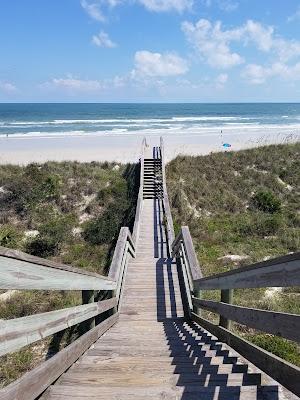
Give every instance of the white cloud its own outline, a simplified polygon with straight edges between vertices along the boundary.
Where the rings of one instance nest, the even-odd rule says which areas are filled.
[[[4,81],[0,81],[0,91],[8,94],[12,94],[16,92],[17,91],[17,87],[13,84],[9,82]]]
[[[265,52],[274,52],[274,54],[278,56],[281,61],[286,61],[292,58],[300,56],[300,42],[293,40],[286,40],[280,37],[275,35],[274,28],[270,26],[264,26],[260,23],[249,20],[245,25],[243,29],[244,31],[244,36],[246,41],[249,40],[256,44],[258,49]]]
[[[256,64],[248,64],[242,74],[242,77],[249,81],[252,84],[261,84],[265,83],[267,79],[274,77],[279,77],[285,80],[291,81],[300,80],[300,62],[292,66],[289,66],[285,64],[280,62],[276,62],[269,66],[264,66]]]
[[[132,73],[132,78],[147,77],[162,77],[175,76],[185,74],[188,70],[188,66],[187,61],[182,58],[175,53],[168,53],[162,54],[158,53],[154,53],[144,50],[142,51],[137,51],[135,54],[135,67]]]
[[[106,18],[105,17],[103,14],[101,9],[100,8],[100,4],[98,3],[90,3],[86,0],[81,0],[81,5],[82,7],[92,19],[93,19],[100,22],[104,22]]]
[[[245,25],[240,28],[241,32],[241,36],[247,41],[251,41],[255,43],[260,50],[264,51],[268,51],[272,48],[273,44],[273,40],[274,28],[270,26],[265,27],[261,24],[252,20],[248,20]]]
[[[151,11],[159,12],[163,12],[167,11],[174,10],[178,12],[182,12],[186,10],[190,10],[193,6],[194,0],[136,0],[140,3],[145,6],[145,8]]]
[[[231,50],[231,43],[235,42],[241,45],[247,46],[250,44],[254,44],[256,48],[263,52],[273,54],[279,61],[284,62],[300,56],[300,42],[293,40],[286,40],[275,34],[274,27],[262,25],[261,23],[249,20],[244,24],[233,29],[223,30],[222,25],[220,21],[213,23],[206,19],[201,19],[195,24],[185,21],[182,25],[182,29],[187,39],[205,62],[216,68],[226,69],[243,63],[245,59],[239,54]]]
[[[300,20],[300,6],[299,4],[298,8],[295,13],[288,17],[287,21],[289,22],[293,22],[299,20]]]
[[[239,6],[238,2],[229,0],[219,0],[218,3],[220,9],[226,12],[231,12],[235,11],[238,7]]]
[[[101,47],[113,48],[117,46],[115,42],[114,42],[110,39],[108,34],[103,31],[101,31],[98,35],[94,35],[92,38],[92,44],[93,42],[96,46]]]
[[[235,11],[239,6],[239,4],[237,1],[229,0],[201,0],[201,2],[204,6],[209,8],[210,7],[214,4],[222,10],[222,11],[229,12]]]
[[[87,80],[75,78],[70,75],[64,78],[54,78],[40,85],[41,89],[60,89],[71,93],[76,92],[94,92],[101,91],[104,87],[103,81],[93,80]]]
[[[191,10],[195,0],[94,0],[91,3],[90,0],[81,0],[81,5],[90,17],[95,20],[101,22],[103,22],[107,19],[103,13],[102,8],[107,7],[113,8],[123,3],[133,4],[136,3],[143,5],[147,10],[156,12],[160,12],[175,11],[181,13],[186,10]]]
[[[234,30],[222,31],[221,23],[217,22],[213,25],[209,20],[201,19],[195,24],[188,22],[183,22],[182,29],[187,39],[206,62],[213,67],[224,69],[238,65],[244,62],[243,58],[235,52],[232,52],[229,45],[232,40],[239,40],[241,37],[241,32],[238,30]]]

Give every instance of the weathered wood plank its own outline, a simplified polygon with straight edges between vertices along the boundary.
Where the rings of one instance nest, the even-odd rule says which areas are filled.
[[[169,249],[169,253],[171,254],[172,250],[172,244],[175,238],[174,228],[173,223],[169,201],[167,190],[166,180],[165,165],[164,143],[162,137],[160,137],[160,151],[161,161],[162,171],[163,193],[163,206],[167,222],[168,245]]]
[[[256,329],[279,336],[295,341],[300,342],[300,315],[276,312],[256,309],[243,307],[224,303],[207,300],[201,300],[193,297],[193,303],[199,307],[219,314],[229,319],[252,328]]]
[[[108,276],[114,281],[118,281],[118,279],[120,271],[120,266],[123,256],[125,249],[126,244],[129,231],[130,230],[126,227],[122,227],[120,230],[119,235],[116,246],[114,252],[112,261],[110,267]]]
[[[38,264],[29,260],[27,261],[0,255],[0,289],[22,289],[53,290],[112,290],[116,287],[116,283],[111,279],[95,274],[90,275],[90,274],[79,273],[75,270],[59,268],[53,266]]]
[[[146,138],[143,138],[142,145],[141,153],[140,166],[140,181],[139,183],[140,185],[138,197],[136,209],[135,219],[134,224],[132,237],[134,245],[135,244],[136,244],[139,237],[139,233],[140,229],[142,215],[143,205],[143,190],[144,168],[144,161],[146,142]]]
[[[232,332],[224,328],[214,324],[200,317],[194,313],[192,313],[192,319],[205,329],[217,337],[221,341],[228,344],[230,346],[241,355],[251,362],[274,379],[298,396],[300,395],[300,368],[268,352],[238,336]]]
[[[190,233],[188,226],[182,226],[181,231],[182,232],[183,244],[185,249],[186,255],[189,265],[189,267],[193,281],[194,281],[203,277],[198,260],[194,247]]]
[[[98,274],[94,272],[87,271],[83,269],[77,268],[72,267],[72,266],[60,263],[50,260],[34,256],[20,251],[7,248],[0,246],[0,257],[14,259],[27,262],[33,264],[44,266],[55,269],[63,270],[64,271],[76,273],[76,274],[103,278],[109,280],[109,279]]]
[[[172,256],[173,258],[176,257],[176,252],[177,254],[179,247],[180,249],[180,245],[183,239],[182,238],[182,233],[181,230],[174,240],[172,244]]]
[[[48,360],[33,370],[27,373],[17,380],[0,391],[0,396],[1,400],[33,400],[43,392],[48,387],[67,369],[104,333],[112,326],[115,324],[118,318],[118,314],[113,315],[79,338],[70,345]]]
[[[194,282],[194,286],[199,289],[215,290],[220,289],[247,288],[274,287],[279,287],[300,286],[300,252],[254,264],[246,267],[242,267],[228,272],[223,273],[200,279]]]
[[[115,298],[99,302],[43,313],[33,315],[9,320],[0,320],[0,356],[17,350],[27,345],[35,342],[48,336],[82,322],[108,310],[114,307],[117,303],[116,297]]]

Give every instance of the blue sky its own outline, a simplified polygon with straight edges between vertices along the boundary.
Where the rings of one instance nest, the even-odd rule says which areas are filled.
[[[87,102],[195,102],[300,101],[300,0],[68,0],[1,0],[0,9],[0,102]]]

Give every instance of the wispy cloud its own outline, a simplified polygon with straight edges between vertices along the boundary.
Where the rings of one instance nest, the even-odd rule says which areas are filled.
[[[66,76],[68,77],[58,78],[54,78],[50,80],[39,85],[41,89],[51,90],[56,89],[62,90],[70,93],[70,94],[74,93],[83,92],[96,92],[101,91],[104,87],[103,82],[98,80],[89,80],[76,78],[71,75]]]
[[[182,25],[182,29],[187,39],[192,45],[201,58],[211,66],[217,68],[226,69],[243,63],[245,59],[235,52],[231,51],[230,46],[229,47],[231,41],[240,39],[241,35],[239,29],[223,31],[221,26],[221,22],[217,22],[213,25],[208,19],[201,19],[195,24],[185,21]]]
[[[233,29],[224,30],[220,21],[214,23],[206,19],[201,19],[195,24],[185,21],[182,25],[182,29],[187,39],[204,62],[215,68],[226,69],[244,63],[245,61],[244,57],[231,49],[231,45],[235,42],[247,46],[250,44],[254,45],[257,49],[263,52],[273,54],[279,61],[284,62],[300,56],[300,42],[293,40],[287,40],[276,34],[273,26],[264,25],[255,21],[249,20],[244,24]]]
[[[297,10],[296,10],[294,14],[290,15],[287,20],[288,22],[292,22],[300,20],[300,5],[299,5]]]
[[[187,61],[179,56],[175,53],[167,53],[163,54],[150,52],[150,51],[143,50],[141,51],[137,51],[134,58],[135,66],[134,70],[132,72],[132,77],[136,78],[143,77],[164,77],[175,76],[185,74],[188,70],[188,66]]]
[[[290,66],[280,62],[276,62],[270,66],[266,66],[255,64],[248,64],[242,74],[242,77],[248,81],[252,84],[258,85],[264,83],[270,78],[278,77],[284,80],[291,81],[295,81],[300,80],[300,62],[294,65]]]
[[[111,40],[109,36],[106,32],[102,31],[98,34],[93,36],[92,39],[92,43],[99,47],[114,48],[118,45],[117,44]]]
[[[214,4],[223,11],[228,12],[232,12],[238,9],[239,5],[238,1],[230,0],[201,0],[202,4],[206,7],[210,7],[214,5]]]
[[[190,10],[194,4],[194,0],[137,0],[140,4],[144,5],[147,10],[158,12],[164,12],[174,10],[181,13],[182,12],[186,10]]]
[[[102,12],[101,8],[100,7],[100,3],[90,3],[86,0],[81,0],[81,5],[82,7],[91,18],[99,22],[104,22],[106,19]]]
[[[5,81],[0,81],[0,91],[5,93],[8,94],[12,94],[16,92],[17,92],[17,88],[13,83]]]

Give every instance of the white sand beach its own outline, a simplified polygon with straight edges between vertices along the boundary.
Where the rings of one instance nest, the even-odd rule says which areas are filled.
[[[19,164],[23,165],[33,162],[57,161],[74,160],[83,162],[100,161],[115,161],[119,163],[136,162],[139,158],[142,140],[145,136],[149,145],[159,145],[160,136],[152,132],[146,135],[137,133],[116,134],[110,133],[103,134],[51,135],[43,136],[31,135],[0,137],[0,164]],[[294,142],[300,140],[300,129],[292,129],[287,126],[278,127],[264,126],[265,127],[246,128],[235,130],[231,128],[223,129],[223,134],[221,139],[220,131],[215,128],[205,128],[202,132],[189,130],[164,133],[162,134],[165,144],[166,159],[171,160],[179,154],[192,155],[201,155],[225,150],[222,146],[222,141],[231,144],[231,150],[237,150],[274,143]]]

